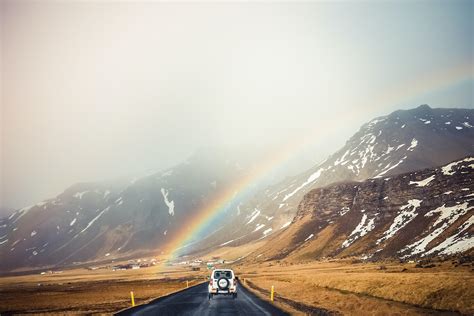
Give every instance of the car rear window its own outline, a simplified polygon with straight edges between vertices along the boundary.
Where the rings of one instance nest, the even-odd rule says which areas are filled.
[[[214,278],[217,279],[221,278],[225,278],[229,279],[232,278],[232,274],[231,271],[214,271]]]

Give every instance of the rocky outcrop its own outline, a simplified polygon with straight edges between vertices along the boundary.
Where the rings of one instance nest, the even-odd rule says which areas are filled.
[[[474,249],[474,157],[470,156],[435,169],[428,169],[384,178],[367,180],[363,182],[346,182],[312,190],[305,195],[298,207],[297,213],[292,224],[269,243],[273,245],[278,244],[282,247],[265,247],[259,251],[263,258],[299,260],[304,259],[319,259],[325,257],[339,257],[356,256],[366,259],[399,258],[408,260],[417,257],[448,256],[466,253]]]
[[[297,176],[288,179],[263,191],[242,203],[239,207],[234,209],[235,218],[224,230],[226,235],[215,235],[196,247],[218,246],[223,243],[229,246],[236,246],[263,238],[267,238],[272,234],[277,233],[292,221],[304,196],[313,189],[327,186],[337,182],[362,181],[372,178],[382,179],[395,175],[427,168],[432,168],[469,155],[474,155],[474,109],[434,109],[424,104],[414,109],[396,111],[386,116],[376,118],[363,125],[346,143],[344,147],[332,155],[324,162]],[[375,194],[365,196],[365,199],[378,198]],[[345,191],[352,192],[350,187],[340,187]],[[386,185],[386,181],[374,181],[382,185]],[[355,222],[362,218],[353,218]]]

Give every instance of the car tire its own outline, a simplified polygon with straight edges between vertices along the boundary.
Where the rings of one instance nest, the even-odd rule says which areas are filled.
[[[208,295],[208,300],[211,300],[212,296],[212,295],[210,292]]]
[[[228,279],[224,278],[220,278],[219,280],[218,278],[217,284],[220,290],[226,290],[228,289],[230,284]],[[222,286],[221,284],[222,282],[220,281],[225,281],[225,286]]]
[[[233,299],[236,299],[237,297],[237,293],[233,293]]]

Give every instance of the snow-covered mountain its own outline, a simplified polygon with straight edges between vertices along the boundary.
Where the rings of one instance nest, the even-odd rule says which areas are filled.
[[[345,257],[352,256],[374,260],[388,258],[410,259],[437,256],[447,256],[474,252],[474,157],[470,156],[434,169],[428,169],[384,178],[370,179],[363,182],[346,182],[312,190],[306,194],[299,205],[297,213],[291,225],[270,238],[269,242],[250,256],[249,260],[287,259],[296,261],[318,259],[325,257]]]
[[[74,185],[56,197],[16,211],[8,217],[0,220],[0,272],[17,268],[60,265],[68,265],[73,263],[131,257],[159,252],[195,213],[232,185],[251,175],[260,158],[258,150],[236,151],[206,149],[198,152],[184,163],[163,172],[157,172],[129,181],[113,181],[97,183],[83,183]],[[267,188],[257,187],[227,208],[227,213],[215,224],[216,232],[209,231],[200,241],[187,248],[187,252],[203,251],[222,246],[237,246],[260,239],[269,240],[289,227],[298,211],[298,206],[305,195],[313,189],[340,182],[361,181],[373,178],[376,183],[384,183],[385,179],[398,174],[439,166],[464,157],[474,155],[474,110],[460,109],[432,109],[425,105],[412,110],[398,111],[384,117],[377,118],[364,125],[343,147],[324,162],[299,175]],[[351,224],[360,223],[364,227],[372,223],[368,212],[365,219],[353,217]],[[304,237],[310,239],[317,235],[315,231]],[[427,194],[431,194],[431,186],[423,187]],[[356,242],[349,240],[358,234],[348,237],[349,246]],[[400,203],[408,204],[409,199]]]
[[[186,220],[193,217],[197,211],[224,188],[250,173],[258,157],[247,155],[243,157],[233,150],[208,148],[199,151],[184,163],[163,172],[154,173],[129,181],[112,181],[100,183],[81,183],[72,186],[56,197],[16,211],[8,217],[0,220],[0,271],[24,267],[32,267],[58,265],[68,265],[74,263],[160,253],[160,249],[170,240]]]
[[[413,109],[396,111],[386,116],[376,118],[365,124],[346,142],[345,146],[332,155],[327,160],[305,172],[266,189],[239,206],[234,212],[239,215],[233,221],[232,226],[225,229],[226,234],[213,236],[204,243],[208,245],[224,245],[233,246],[267,237],[290,224],[296,214],[298,205],[306,193],[315,188],[323,187],[335,183],[349,181],[361,181],[372,178],[381,179],[394,175],[442,165],[454,160],[474,154],[474,109],[432,109],[426,104]]]

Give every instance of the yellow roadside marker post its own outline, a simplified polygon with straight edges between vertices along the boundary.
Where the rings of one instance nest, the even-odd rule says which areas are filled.
[[[133,291],[130,292],[131,298],[131,304],[133,308],[135,305],[134,295]]]
[[[189,281],[187,279],[186,283],[186,287],[189,288]]]
[[[274,299],[274,287],[272,284],[271,289],[271,294],[270,298],[273,303]]]

